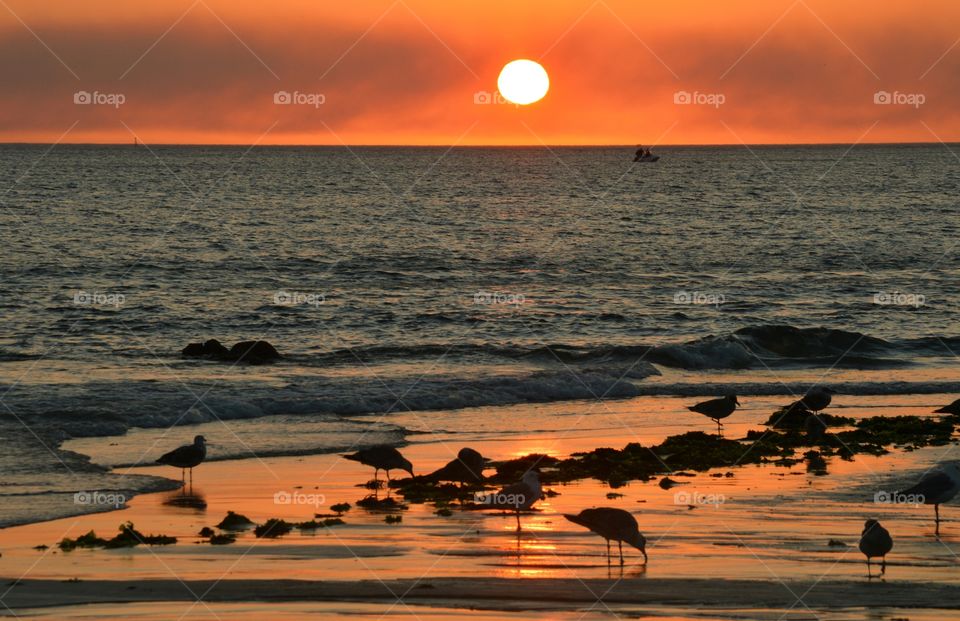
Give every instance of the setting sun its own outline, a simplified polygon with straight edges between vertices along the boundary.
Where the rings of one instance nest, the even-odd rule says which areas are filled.
[[[527,105],[540,100],[545,96],[549,88],[549,78],[545,69],[537,62],[524,59],[517,59],[504,66],[498,78],[498,88],[501,95],[513,104]]]

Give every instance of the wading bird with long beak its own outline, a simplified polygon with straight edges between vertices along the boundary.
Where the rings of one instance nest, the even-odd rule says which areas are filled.
[[[610,541],[617,541],[619,546],[620,564],[624,565],[624,559],[622,546],[624,542],[640,550],[644,558],[644,563],[647,563],[646,538],[640,533],[636,519],[627,511],[615,508],[601,507],[602,508],[585,509],[576,515],[564,514],[565,519],[586,528],[605,539],[607,544],[607,557],[609,565],[611,556]]]
[[[389,488],[390,477],[389,470],[404,470],[413,476],[413,465],[395,448],[388,445],[379,445],[359,450],[355,453],[344,455],[345,459],[359,462],[364,465],[375,468],[375,481],[378,481],[378,474],[381,469],[386,470],[387,484]]]

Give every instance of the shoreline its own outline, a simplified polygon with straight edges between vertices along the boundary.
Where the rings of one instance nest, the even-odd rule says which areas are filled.
[[[121,444],[162,446],[153,438],[158,437],[169,443],[174,434],[165,429],[133,427],[121,435],[80,437],[64,440],[54,449],[85,465],[106,478],[117,477],[118,482],[143,476],[148,488],[124,487],[123,483],[116,485],[87,485],[78,491],[121,492],[127,495],[127,507],[109,507],[21,519],[2,526],[0,530],[95,514],[111,513],[129,508],[129,502],[138,497],[180,490],[182,486],[175,478],[176,470],[164,467],[157,468],[153,462],[136,464],[128,460],[110,460],[111,455],[98,452]],[[498,436],[489,434],[440,432],[424,427],[425,422],[442,416],[445,427],[457,427],[455,420],[487,419],[520,412],[538,416],[542,414],[595,409],[589,401],[577,399],[544,403],[532,403],[393,413],[390,418],[393,438],[385,442],[401,448],[413,445],[470,441],[472,437],[480,437],[484,441]],[[338,454],[380,442],[371,430],[364,433],[372,437],[357,443],[344,442],[343,446],[319,446],[280,450],[253,450],[234,441],[244,442],[235,434],[247,425],[289,424],[288,417],[268,415],[250,419],[237,419],[179,426],[174,429],[189,434],[224,435],[225,426],[233,430],[225,436],[227,442],[233,442],[232,452],[225,455],[212,454],[205,462],[209,464],[226,464],[278,459],[307,459]],[[692,419],[683,406],[690,398],[684,395],[664,396],[654,394],[606,400],[605,408],[617,412],[614,423],[619,424],[631,410],[651,404],[665,408],[668,415],[676,418],[677,426],[663,426],[664,432],[653,437],[658,441],[683,431],[689,423],[698,428],[699,414]],[[944,401],[951,396],[943,392],[940,399],[921,399],[922,404],[915,404],[916,397],[925,397],[927,393],[910,393],[882,406],[868,402],[874,395],[846,395],[846,403],[832,406],[844,415],[855,415],[858,410],[897,409],[903,414],[932,417],[930,402]],[[773,431],[759,423],[772,410],[772,405],[760,405],[780,396],[758,394],[746,397],[754,402],[739,411],[738,418],[759,410],[755,420],[728,422],[736,437],[748,445],[747,432],[752,429]],[[611,441],[602,433],[587,434],[597,442],[577,443],[576,450],[591,451],[602,446],[618,448],[635,439]],[[36,494],[8,494],[7,498],[71,496],[77,491],[52,491]],[[346,424],[366,424],[365,415],[346,415],[340,418]],[[599,417],[603,412],[590,413],[587,419]],[[302,424],[308,424],[311,417],[302,415]],[[218,450],[224,450],[224,442],[218,442]],[[301,423],[299,414],[294,422]]]

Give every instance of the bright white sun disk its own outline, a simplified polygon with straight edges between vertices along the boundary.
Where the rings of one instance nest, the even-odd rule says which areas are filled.
[[[513,60],[503,67],[498,79],[498,88],[501,95],[513,104],[527,105],[540,100],[545,96],[549,88],[549,77],[544,68],[537,62],[525,59]]]

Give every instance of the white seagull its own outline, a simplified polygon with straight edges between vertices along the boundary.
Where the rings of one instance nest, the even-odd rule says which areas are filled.
[[[531,508],[533,504],[540,500],[543,494],[539,477],[539,471],[534,468],[525,472],[520,482],[504,487],[495,494],[487,494],[482,504],[489,508],[510,509],[516,511],[517,531],[521,530],[519,515],[521,510],[526,510]]]

